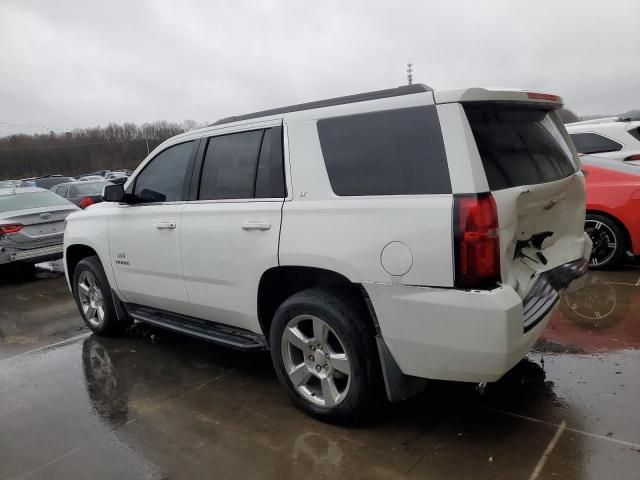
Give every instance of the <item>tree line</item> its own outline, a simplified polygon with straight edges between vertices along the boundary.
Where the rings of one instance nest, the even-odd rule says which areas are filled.
[[[106,126],[72,130],[60,133],[51,131],[47,134],[16,134],[0,138],[0,179],[23,178],[51,174],[76,175],[104,169],[114,170],[127,168],[134,169],[146,157],[147,153],[168,138],[201,126],[194,121],[188,120],[181,123],[160,121],[138,125],[133,123],[111,123]]]
[[[134,169],[148,153],[165,140],[175,135],[203,126],[192,120],[187,120],[181,123],[160,121],[139,125],[132,123],[110,123],[105,127],[96,127],[71,130],[63,133],[51,132],[47,134],[16,134],[0,138],[0,179],[14,179],[53,174],[60,174],[72,176],[99,170]],[[562,108],[558,111],[564,123],[578,121],[579,117],[571,110]]]

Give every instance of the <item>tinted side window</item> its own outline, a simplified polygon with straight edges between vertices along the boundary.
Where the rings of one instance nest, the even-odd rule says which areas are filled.
[[[609,152],[618,151],[622,149],[622,145],[603,136],[593,133],[577,133],[575,134],[570,134],[572,140],[576,148],[577,152],[584,154],[602,153]]]
[[[188,142],[170,147],[156,156],[135,179],[134,193],[142,203],[159,202],[168,202],[186,200],[185,183],[194,145],[194,142]]]
[[[256,180],[255,195],[256,198],[282,198],[286,196],[284,176],[284,167],[282,143],[282,127],[277,127],[265,131],[259,160]]]
[[[199,200],[220,199],[245,199],[254,197],[255,182],[259,156],[264,130],[253,131],[231,134],[210,138],[205,157],[201,178]]]
[[[317,125],[321,146],[332,189],[337,195],[344,196],[451,193],[449,172],[440,128],[435,106],[384,111],[318,120]]]
[[[640,127],[633,129],[628,131],[628,133],[634,137],[636,139],[640,141]]]

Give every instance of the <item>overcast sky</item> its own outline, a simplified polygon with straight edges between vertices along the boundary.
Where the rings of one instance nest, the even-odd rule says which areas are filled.
[[[64,129],[128,121],[181,120],[211,121],[228,115],[406,84],[406,62],[414,63],[414,80],[441,89],[469,86],[511,86],[559,93],[577,114],[616,113],[640,107],[640,0],[594,1],[398,1],[308,1],[118,0],[98,1],[0,0],[0,135],[16,132],[45,132],[45,128]],[[14,126],[6,123],[34,125],[38,127]]]

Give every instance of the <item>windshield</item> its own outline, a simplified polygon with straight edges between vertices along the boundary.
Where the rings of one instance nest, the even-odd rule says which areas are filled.
[[[103,189],[105,185],[109,185],[109,182],[87,182],[82,184],[78,184],[70,186],[70,197],[85,196],[95,195],[102,194]]]
[[[490,189],[497,190],[519,186],[543,183],[562,179],[578,171],[578,163],[563,133],[563,127],[555,111],[504,104],[484,103],[464,106],[482,161]]]
[[[69,205],[68,201],[52,192],[48,191],[44,191],[42,192],[19,193],[7,195],[0,195],[0,213],[44,207],[48,207]]]

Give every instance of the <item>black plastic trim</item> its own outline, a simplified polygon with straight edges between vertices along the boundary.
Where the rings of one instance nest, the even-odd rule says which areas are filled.
[[[405,95],[433,91],[432,87],[422,84],[414,84],[394,88],[363,93],[298,104],[289,106],[223,118],[209,125],[214,126],[240,121],[263,117],[306,110],[366,101]]]
[[[125,308],[128,314],[135,320],[199,338],[240,350],[266,350],[268,347],[264,336],[247,330],[230,326],[207,320],[200,319],[136,304],[125,304]]]
[[[393,357],[382,337],[376,334],[376,342],[379,354],[387,397],[390,402],[398,402],[403,401],[423,391],[427,387],[428,379],[407,375],[403,373]]]
[[[566,288],[575,280],[586,274],[588,267],[588,260],[582,258],[564,264],[542,273],[535,282],[523,300],[523,325],[525,333],[535,327],[547,314],[559,300],[561,291]]]

